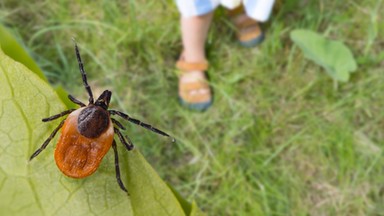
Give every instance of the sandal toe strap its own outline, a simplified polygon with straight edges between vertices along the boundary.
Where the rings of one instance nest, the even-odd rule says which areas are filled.
[[[196,81],[198,82],[184,83],[180,86],[180,90],[179,94],[181,98],[185,101],[189,103],[194,103],[207,102],[211,100],[211,94],[210,89],[208,83],[201,81]]]
[[[178,60],[180,61],[177,61],[176,66],[178,69],[184,72],[191,71],[205,71],[207,70],[209,65],[207,61],[199,62],[186,62],[182,60]]]
[[[209,89],[209,85],[205,82],[201,81],[200,83],[199,81],[197,82],[184,83],[180,85],[180,91],[185,92],[193,91],[196,90],[205,89]]]

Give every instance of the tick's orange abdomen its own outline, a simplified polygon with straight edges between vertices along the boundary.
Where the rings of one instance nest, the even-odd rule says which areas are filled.
[[[106,130],[97,138],[88,138],[80,134],[78,130],[78,117],[80,113],[84,108],[80,108],[69,115],[65,121],[64,126],[63,124],[61,135],[56,147],[54,157],[58,168],[66,175],[73,178],[84,178],[94,173],[99,166],[103,157],[104,157],[112,145],[114,133],[113,124],[109,118],[109,124]]]

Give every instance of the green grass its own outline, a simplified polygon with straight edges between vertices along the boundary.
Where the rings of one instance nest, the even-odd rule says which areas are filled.
[[[178,139],[175,143],[137,127],[130,126],[128,133],[133,141],[163,178],[190,200],[195,199],[200,207],[210,215],[384,215],[384,152],[384,62],[384,2],[375,0],[345,1],[316,0],[312,1],[286,0],[264,26],[267,36],[266,41],[257,49],[245,49],[238,46],[234,39],[234,34],[222,10],[218,10],[207,41],[207,51],[211,66],[209,73],[215,96],[214,106],[204,113],[189,112],[177,104],[177,77],[174,71],[174,65],[181,48],[178,11],[172,1],[73,1],[64,0],[33,3],[11,0],[0,2],[0,20],[11,28],[42,68],[53,85],[63,85],[68,92],[86,101],[86,94],[83,88],[75,59],[71,37],[75,37],[80,47],[90,83],[97,95],[107,88],[113,91],[112,106],[168,132]],[[359,68],[348,83],[339,83],[337,88],[322,68],[305,59],[299,49],[293,45],[289,38],[289,32],[297,28],[305,28],[324,33],[327,37],[345,42],[351,49],[358,63]]]

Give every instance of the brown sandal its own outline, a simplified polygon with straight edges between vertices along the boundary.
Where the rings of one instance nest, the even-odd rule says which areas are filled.
[[[261,29],[258,23],[258,22],[247,16],[244,10],[243,5],[232,10],[228,10],[228,14],[237,29],[237,36],[238,40],[242,46],[247,47],[252,47],[257,45],[261,43],[264,39],[264,34]]]
[[[203,111],[207,109],[212,103],[212,97],[211,90],[205,76],[200,79],[196,79],[189,82],[179,82],[179,100],[182,105],[187,107],[192,110]],[[207,70],[209,65],[207,61],[194,63],[186,62],[181,58],[176,64],[176,68],[180,70],[181,74],[190,73],[203,73]]]

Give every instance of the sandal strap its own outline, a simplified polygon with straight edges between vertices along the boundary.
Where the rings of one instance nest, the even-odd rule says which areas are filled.
[[[180,86],[180,90],[183,91],[189,91],[199,89],[209,89],[209,84],[204,81],[195,81],[197,82],[184,83]]]
[[[184,93],[183,92],[178,96],[180,96],[182,100],[186,102],[191,104],[196,103],[206,103],[212,100],[212,96],[210,92],[205,93],[201,94],[203,93],[194,94]]]
[[[238,29],[242,29],[247,28],[253,26],[258,26],[258,25],[257,21],[254,20],[248,17],[244,18],[246,19],[242,19],[236,18],[238,19],[233,19],[233,22]]]
[[[254,25],[258,25],[257,21],[247,16],[246,15],[245,11],[243,6],[240,6],[236,8],[227,12],[229,17],[237,28],[237,29],[241,29],[249,27]],[[242,17],[242,16],[246,16],[247,17]]]
[[[207,61],[201,62],[186,62],[183,60],[178,60],[175,67],[184,72],[193,71],[206,71],[208,69],[209,63]]]
[[[255,38],[260,37],[262,34],[262,32],[259,26],[258,25],[254,25],[256,26],[249,27],[242,30],[237,33],[237,36],[240,41],[248,41]]]
[[[185,101],[189,103],[194,103],[207,102],[212,99],[211,98],[211,94],[210,89],[207,83],[200,83],[194,82],[196,83],[186,83],[181,86],[180,87],[179,92],[179,96]],[[193,94],[194,91],[197,91],[197,94]],[[206,90],[202,92],[201,90]]]
[[[227,14],[232,18],[238,16],[236,15],[244,14],[244,9],[243,5],[240,6],[235,8],[231,10],[228,10]]]

